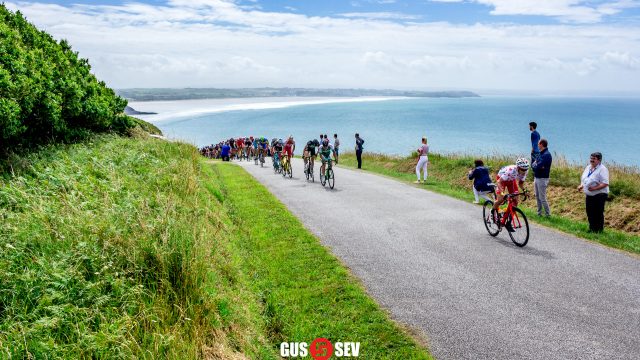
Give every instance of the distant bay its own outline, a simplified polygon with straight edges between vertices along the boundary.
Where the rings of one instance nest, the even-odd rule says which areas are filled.
[[[417,147],[421,136],[427,135],[432,151],[442,153],[465,153],[479,156],[497,153],[503,154],[528,155],[530,151],[528,122],[537,121],[542,136],[548,139],[552,151],[575,163],[586,163],[590,152],[601,151],[606,161],[640,167],[640,98],[586,97],[519,97],[491,96],[476,98],[396,98],[392,97],[358,98],[264,98],[168,101],[162,102],[130,102],[131,106],[139,111],[157,112],[159,114],[138,116],[157,125],[167,136],[184,140],[200,146],[232,137],[245,136],[285,137],[292,133],[299,145],[321,133],[339,133],[344,150],[353,148],[353,134],[358,131],[366,141],[364,150],[392,154],[405,155]]]

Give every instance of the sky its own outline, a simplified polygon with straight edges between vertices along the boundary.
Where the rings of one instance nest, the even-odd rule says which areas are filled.
[[[110,86],[116,88],[164,87],[269,87],[382,88],[425,90],[497,90],[546,93],[640,94],[640,0],[269,0],[133,0],[63,1],[41,0],[37,1],[4,1],[9,10],[20,10],[32,23],[59,39],[67,39],[81,57],[89,59],[93,72]]]

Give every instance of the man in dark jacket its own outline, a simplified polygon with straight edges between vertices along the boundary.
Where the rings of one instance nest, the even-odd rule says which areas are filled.
[[[364,140],[359,136],[359,132],[355,134],[355,139],[356,143],[355,147],[358,169],[361,169],[362,163],[362,155]]]
[[[493,201],[493,199],[489,198],[487,194],[492,191],[492,187],[488,185],[492,183],[489,172],[489,169],[485,167],[483,161],[480,159],[476,159],[474,163],[475,167],[469,171],[468,176],[469,180],[474,180],[473,189],[475,199],[474,203],[477,204],[479,203],[479,196],[486,200]]]
[[[534,186],[537,203],[537,213],[540,217],[542,213],[543,208],[546,216],[551,216],[546,194],[549,182],[550,172],[552,161],[552,157],[548,149],[548,143],[546,139],[541,139],[538,143],[538,147],[540,151],[538,158],[532,165],[532,169],[534,170]]]

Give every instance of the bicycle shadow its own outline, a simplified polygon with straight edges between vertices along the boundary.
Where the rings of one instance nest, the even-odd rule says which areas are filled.
[[[505,239],[499,237],[499,235],[496,237],[491,237],[500,245],[513,249],[519,250],[520,255],[521,254],[539,257],[550,260],[556,259],[554,253],[544,250],[537,249],[534,247],[530,247],[529,243],[523,247],[519,247],[514,244],[509,238]]]

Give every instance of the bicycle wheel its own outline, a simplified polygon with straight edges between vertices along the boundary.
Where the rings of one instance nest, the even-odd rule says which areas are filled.
[[[320,179],[322,186],[325,186],[326,184],[326,170],[324,174],[321,171],[320,175]]]
[[[286,177],[286,175],[288,164],[286,164],[286,163],[282,165],[282,169],[281,173],[283,177]]]
[[[305,172],[306,180],[308,181],[310,177],[310,164],[308,161],[307,164],[305,166]]]
[[[264,159],[264,155],[261,155],[260,158],[260,166],[263,167],[264,165],[265,160]]]
[[[288,162],[287,171],[289,178],[292,178],[292,166],[291,162]]]
[[[329,169],[328,172],[328,180],[329,186],[332,190],[334,187],[335,181],[334,177],[334,173],[332,169]]]
[[[314,172],[314,168],[312,167],[310,167],[310,175],[312,182],[315,182]]]
[[[510,227],[506,225],[508,232],[511,239],[514,244],[520,247],[524,247],[528,243],[530,233],[527,219],[523,211],[516,207],[513,208],[514,211],[510,219],[507,220],[507,224],[510,224]]]
[[[492,215],[493,213],[493,202],[487,200],[484,204],[483,209],[483,221],[486,229],[490,235],[494,237],[498,235],[499,231],[499,226],[495,223]]]

